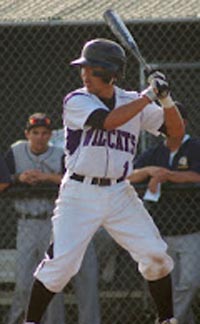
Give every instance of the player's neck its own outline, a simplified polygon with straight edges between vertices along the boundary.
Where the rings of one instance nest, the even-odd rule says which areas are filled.
[[[102,102],[111,110],[114,109],[115,105],[115,94],[114,92],[111,98],[107,98],[99,97]]]
[[[107,99],[111,99],[113,96],[115,91],[114,88],[113,84],[105,84],[105,86],[100,89],[99,90],[97,96],[100,98]]]
[[[30,150],[32,154],[36,155],[40,155],[45,153],[48,149],[48,146],[42,149],[38,149],[30,146]]]

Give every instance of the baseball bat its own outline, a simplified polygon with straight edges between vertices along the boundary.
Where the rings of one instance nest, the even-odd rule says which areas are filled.
[[[114,10],[110,9],[109,9],[104,12],[103,17],[105,21],[112,31],[113,33],[118,39],[121,43],[138,61],[146,72],[149,74],[151,73],[152,69],[147,63],[143,56],[142,55],[136,41],[134,37],[130,32],[121,18]]]

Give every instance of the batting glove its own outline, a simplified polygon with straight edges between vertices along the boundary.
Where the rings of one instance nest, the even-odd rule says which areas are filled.
[[[167,97],[167,96],[169,92],[169,86],[165,75],[159,71],[153,71],[148,75],[147,80],[148,85],[149,83],[149,87],[142,92],[142,95],[144,95],[148,97],[151,101],[155,101],[155,100]]]
[[[148,76],[147,81],[150,85],[149,87],[142,92],[142,95],[146,95],[151,101],[159,100],[159,101],[164,108],[169,108],[175,105],[170,95],[169,89],[169,85],[165,75],[162,73],[158,71],[154,71]]]
[[[151,80],[150,85],[148,88],[143,91],[142,90],[142,95],[144,95],[148,97],[151,101],[154,101],[158,99],[158,100],[166,98],[169,94],[169,86],[167,81],[159,78],[157,77],[153,77]]]
[[[151,101],[153,101],[157,100],[157,96],[153,88],[152,87],[152,86],[147,87],[149,88],[144,89],[141,93],[142,97],[143,96],[149,97],[147,98]]]
[[[150,84],[151,84],[151,83],[154,78],[157,78],[163,80],[167,80],[166,76],[161,72],[159,71],[152,71],[149,75],[148,73],[147,79],[147,83]]]
[[[167,97],[169,93],[169,85],[166,79],[165,80],[158,77],[154,77],[151,82],[150,85],[153,89],[158,99],[162,99]]]
[[[162,106],[165,108],[172,108],[170,107],[174,106],[174,102],[171,97],[169,90],[169,85],[166,76],[162,73],[158,71],[156,71],[148,77],[149,81],[153,88],[157,88],[157,98]]]

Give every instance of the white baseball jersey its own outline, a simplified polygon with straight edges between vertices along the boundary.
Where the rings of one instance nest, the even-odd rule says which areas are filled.
[[[145,130],[157,135],[164,120],[163,109],[155,104],[150,104],[128,122],[114,130],[108,131],[94,128],[86,125],[88,117],[96,110],[103,109],[109,111],[107,106],[93,94],[88,93],[86,89],[82,88],[71,93],[64,100],[64,107],[63,118],[65,130],[66,150],[66,166],[67,172],[62,181],[52,220],[53,224],[54,250],[53,258],[46,257],[37,268],[35,275],[48,289],[54,292],[61,291],[69,281],[79,270],[87,247],[91,239],[102,225],[107,231],[122,247],[126,249],[138,264],[138,269],[146,280],[156,280],[168,274],[173,269],[173,260],[166,254],[167,246],[160,236],[159,232],[152,219],[144,207],[133,187],[128,181],[114,181],[120,178],[125,177],[132,172],[134,158],[140,130]],[[138,92],[128,92],[115,86],[116,105],[114,109],[139,97]],[[107,186],[102,186],[92,183],[91,179],[97,177],[112,179]],[[73,172],[80,177],[77,181],[74,177]]]
[[[147,105],[142,112],[138,114],[128,122],[121,126],[111,131],[96,129],[84,125],[91,113],[98,109],[110,110],[97,96],[87,92],[86,87],[73,92],[64,99],[64,110],[63,117],[64,121],[67,159],[66,160],[66,168],[70,174],[74,172],[82,175],[96,177],[102,177],[114,179],[127,176],[132,172],[133,164],[133,159],[135,155],[140,131],[145,130],[155,135],[159,134],[158,130],[161,126],[163,122],[163,109],[154,103]],[[139,98],[139,93],[126,91],[115,86],[116,103],[114,109],[135,99]]]

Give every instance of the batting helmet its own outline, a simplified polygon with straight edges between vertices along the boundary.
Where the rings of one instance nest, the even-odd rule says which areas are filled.
[[[86,43],[83,48],[81,53],[81,57],[75,60],[70,63],[72,65],[84,66],[84,65],[104,68],[110,76],[119,77],[123,76],[125,72],[126,60],[126,55],[124,49],[117,43],[113,41],[107,39],[103,39],[94,39]]]

